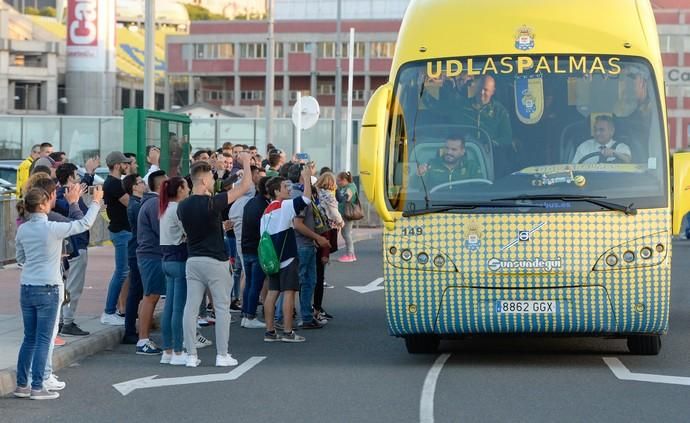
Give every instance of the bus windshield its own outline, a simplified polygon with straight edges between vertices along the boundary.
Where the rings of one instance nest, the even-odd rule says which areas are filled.
[[[593,198],[640,208],[667,207],[666,149],[658,92],[650,65],[645,60],[627,57],[578,55],[548,55],[544,56],[495,56],[443,59],[409,63],[400,68],[395,84],[388,131],[386,174],[386,192],[390,208],[399,211],[422,210],[437,206],[474,205],[478,207],[459,208],[457,212],[493,212],[507,208],[490,208],[491,201],[511,199],[521,212],[597,211],[603,208],[595,202],[570,202],[567,198]],[[540,207],[518,207],[535,200]]]

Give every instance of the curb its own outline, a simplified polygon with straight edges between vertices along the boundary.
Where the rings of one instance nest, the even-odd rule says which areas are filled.
[[[66,345],[55,349],[53,356],[53,368],[55,372],[87,357],[107,349],[110,349],[119,344],[124,333],[124,327],[119,326],[117,327],[109,327],[81,338],[70,338],[70,342]],[[0,370],[0,396],[5,396],[11,394],[16,387],[16,367]]]

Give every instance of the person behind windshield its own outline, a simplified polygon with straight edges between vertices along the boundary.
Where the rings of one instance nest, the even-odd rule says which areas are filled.
[[[443,156],[435,158],[426,164],[422,164],[418,167],[417,174],[424,178],[425,184],[429,189],[442,184],[464,179],[482,178],[484,177],[479,166],[476,162],[465,157],[465,142],[463,138],[457,136],[448,138],[446,142]]]
[[[615,126],[612,118],[607,115],[600,115],[595,118],[594,133],[594,138],[585,141],[579,145],[575,153],[572,163],[576,164],[581,163],[631,163],[631,151],[628,146],[613,139],[615,132]]]
[[[462,123],[470,125],[485,131],[491,139],[494,145],[503,147],[512,146],[512,131],[509,114],[505,107],[498,101],[493,98],[496,91],[496,83],[494,78],[488,74],[479,79],[476,92],[472,100],[467,102],[462,108]],[[476,138],[481,139],[481,134],[478,134]],[[464,79],[465,83],[469,79]]]

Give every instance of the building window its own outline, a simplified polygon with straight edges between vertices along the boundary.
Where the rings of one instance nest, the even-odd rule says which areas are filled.
[[[370,52],[372,58],[392,58],[394,54],[395,48],[395,42],[372,42],[371,45],[371,54]]]
[[[20,67],[36,67],[43,68],[47,67],[47,64],[43,54],[37,53],[14,53],[10,55],[10,65]]]
[[[227,100],[229,101],[233,99],[232,91],[217,90],[209,89],[204,89],[202,92],[202,97],[204,101],[220,101]]]
[[[364,101],[364,90],[353,90],[353,101]]]
[[[312,50],[312,43],[308,42],[295,42],[289,44],[289,51],[292,53],[310,53]]]
[[[300,91],[301,91],[302,97],[309,96],[310,94],[309,90],[294,90],[296,91],[290,91],[289,96],[289,101],[294,102],[297,100],[297,93]]]
[[[319,42],[318,45],[318,57],[323,58],[335,58],[337,53],[336,48],[336,42]]]
[[[41,110],[45,109],[42,103],[42,84],[33,82],[15,82],[14,103],[14,110]]]
[[[194,48],[195,58],[203,60],[226,59],[230,59],[234,57],[234,45],[230,43],[210,43],[206,44],[194,44]]]
[[[144,98],[143,94],[143,90],[136,90],[135,93],[135,107],[138,108],[143,108],[144,101],[143,98]]]
[[[318,95],[335,95],[335,87],[333,83],[329,82],[323,82],[319,81],[317,85],[317,91]]]
[[[240,99],[244,101],[259,101],[263,100],[263,91],[259,90],[248,90],[246,91],[241,91],[240,94]]]
[[[267,47],[265,43],[240,43],[240,57],[243,58],[258,59],[267,57]]]
[[[130,89],[125,88],[121,88],[121,109],[131,108],[130,107]]]

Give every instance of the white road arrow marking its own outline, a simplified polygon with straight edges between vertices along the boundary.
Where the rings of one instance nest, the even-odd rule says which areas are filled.
[[[442,354],[437,358],[427,374],[423,386],[420,402],[420,423],[434,423],[434,399],[437,381],[444,365],[450,357],[450,354]]]
[[[379,286],[385,281],[382,277],[380,277],[366,285],[362,286],[347,286],[347,288],[352,290],[363,294],[381,290],[385,289],[383,286]]]
[[[642,373],[634,373],[627,369],[627,368],[618,358],[610,357],[603,357],[604,361],[617,378],[621,380],[628,380],[645,382],[671,384],[690,386],[690,377],[672,376],[652,374]]]
[[[212,382],[225,381],[232,381],[237,379],[266,358],[263,356],[253,356],[228,373],[220,373],[203,375],[180,377],[157,379],[153,379],[158,375],[155,375],[114,384],[113,387],[125,396],[137,389],[142,389],[167,386],[171,386]]]

